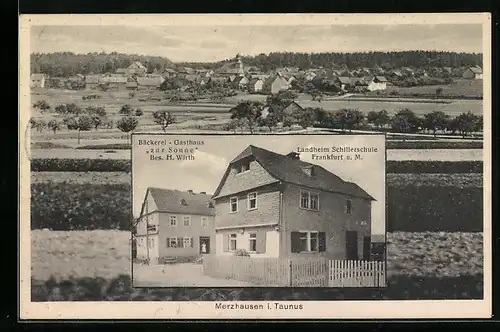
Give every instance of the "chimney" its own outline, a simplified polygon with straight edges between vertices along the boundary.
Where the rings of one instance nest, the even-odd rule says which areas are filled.
[[[296,159],[300,159],[299,156],[300,154],[294,151],[293,151],[289,153],[285,156]]]

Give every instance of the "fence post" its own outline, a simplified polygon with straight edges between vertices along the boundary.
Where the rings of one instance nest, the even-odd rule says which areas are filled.
[[[292,261],[293,260],[289,259],[289,286],[292,287],[293,285],[293,276]]]

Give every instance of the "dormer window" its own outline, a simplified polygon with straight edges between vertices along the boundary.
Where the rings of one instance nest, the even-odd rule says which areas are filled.
[[[180,204],[186,206],[187,206],[187,203],[185,199],[181,199]]]
[[[207,207],[210,208],[214,208],[214,206],[213,202],[207,202]]]
[[[315,175],[314,172],[314,168],[311,164],[311,166],[307,166],[302,168],[303,172],[307,175],[311,177]]]
[[[250,163],[249,161],[245,161],[240,164],[236,166],[236,171],[238,174],[249,170],[250,168]]]

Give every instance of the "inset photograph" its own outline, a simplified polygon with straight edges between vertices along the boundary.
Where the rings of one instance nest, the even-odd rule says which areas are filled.
[[[134,134],[132,138],[133,258],[133,287],[386,287],[385,248],[386,221],[385,135],[176,135]]]

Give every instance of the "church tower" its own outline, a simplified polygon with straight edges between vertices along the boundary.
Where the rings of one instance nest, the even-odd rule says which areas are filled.
[[[236,56],[236,60],[237,60],[239,66],[239,70],[238,74],[240,75],[244,75],[244,69],[242,59],[240,55],[241,54],[237,54]]]

